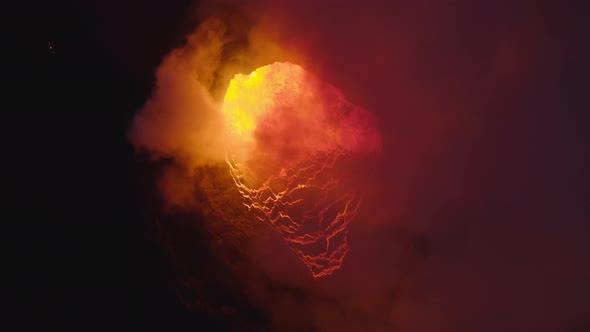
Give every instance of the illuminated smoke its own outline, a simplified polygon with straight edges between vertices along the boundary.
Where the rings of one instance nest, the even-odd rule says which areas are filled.
[[[226,154],[231,176],[244,199],[244,206],[259,220],[270,224],[277,230],[295,253],[310,269],[314,277],[329,275],[340,267],[349,249],[347,241],[348,225],[356,216],[363,195],[346,179],[354,175],[347,170],[351,162],[356,162],[379,149],[380,139],[373,120],[367,111],[346,101],[339,91],[306,72],[302,67],[288,63],[276,63],[259,68],[249,75],[239,74],[231,81],[226,94],[222,110],[226,120]]]
[[[316,278],[330,274],[340,267],[349,249],[347,241],[348,226],[359,210],[363,192],[357,187],[363,183],[361,173],[365,164],[382,146],[373,116],[366,110],[347,101],[340,91],[292,62],[304,63],[295,52],[282,49],[274,38],[263,31],[275,31],[268,26],[253,26],[248,35],[249,47],[241,48],[228,44],[227,23],[212,18],[203,23],[188,39],[186,44],[167,55],[156,71],[156,86],[152,96],[133,121],[130,138],[137,150],[146,150],[156,159],[167,160],[158,183],[164,210],[178,209],[212,214],[244,232],[243,220],[260,220],[274,227],[293,251],[308,267]],[[217,169],[224,167],[231,177],[205,175],[210,167]],[[225,182],[233,188],[233,193],[218,188],[226,188]],[[249,75],[235,73],[246,73],[262,65]],[[245,208],[238,202],[241,194]]]

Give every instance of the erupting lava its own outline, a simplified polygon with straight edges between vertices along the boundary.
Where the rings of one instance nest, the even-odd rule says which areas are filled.
[[[281,235],[295,253],[310,269],[314,278],[328,275],[340,268],[349,249],[347,240],[348,226],[355,217],[359,208],[362,194],[350,181],[358,170],[355,166],[362,159],[379,149],[381,142],[373,117],[367,111],[348,102],[338,90],[307,72],[300,66],[289,63],[275,63],[260,68],[248,75],[238,74],[229,84],[222,109],[226,122],[226,158],[232,178],[244,199],[244,205],[256,218],[273,226]]]

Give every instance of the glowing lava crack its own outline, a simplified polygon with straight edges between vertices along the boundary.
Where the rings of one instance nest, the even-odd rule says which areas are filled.
[[[353,181],[359,169],[356,165],[379,150],[381,142],[374,119],[369,112],[348,102],[338,90],[307,72],[300,66],[288,63],[276,63],[259,68],[249,75],[238,74],[229,84],[222,109],[226,122],[226,158],[231,175],[248,211],[256,218],[273,226],[280,234],[299,258],[308,266],[315,278],[328,275],[340,268],[349,249],[347,240],[348,226],[355,217],[360,206],[362,193],[356,188]]]

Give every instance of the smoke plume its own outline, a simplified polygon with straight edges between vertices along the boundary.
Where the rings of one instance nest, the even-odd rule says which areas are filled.
[[[348,6],[336,1],[284,1],[209,3],[198,8],[203,20],[182,46],[170,52],[158,67],[154,92],[134,119],[128,136],[136,149],[163,163],[158,183],[165,211],[160,231],[174,266],[180,295],[186,306],[215,315],[235,330],[330,331],[582,331],[588,326],[588,273],[579,268],[587,259],[583,225],[589,213],[579,194],[587,191],[577,177],[585,166],[578,122],[563,116],[565,93],[557,87],[569,82],[565,74],[567,41],[559,36],[566,23],[546,4],[487,4],[459,0],[454,6],[435,1],[400,2],[370,1]],[[371,112],[382,134],[382,155],[374,169],[361,169],[357,183],[367,188],[367,198],[350,228],[350,252],[339,271],[323,279],[313,279],[275,232],[243,214],[242,198],[233,185],[224,154],[222,100],[231,78],[276,62],[296,63],[336,87],[351,103]],[[194,238],[205,232],[205,248],[196,246]],[[214,258],[199,258],[203,251]]]

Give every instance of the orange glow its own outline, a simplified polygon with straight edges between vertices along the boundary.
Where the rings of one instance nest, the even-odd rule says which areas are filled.
[[[288,63],[275,63],[259,68],[248,75],[238,74],[230,83],[224,99],[222,110],[226,124],[226,156],[231,175],[248,211],[257,219],[273,226],[311,271],[314,277],[326,276],[340,268],[349,249],[347,237],[349,223],[355,218],[361,202],[361,195],[349,185],[343,175],[346,164],[363,153],[376,151],[380,145],[380,137],[368,112],[346,101],[339,91],[308,73],[300,66]]]

